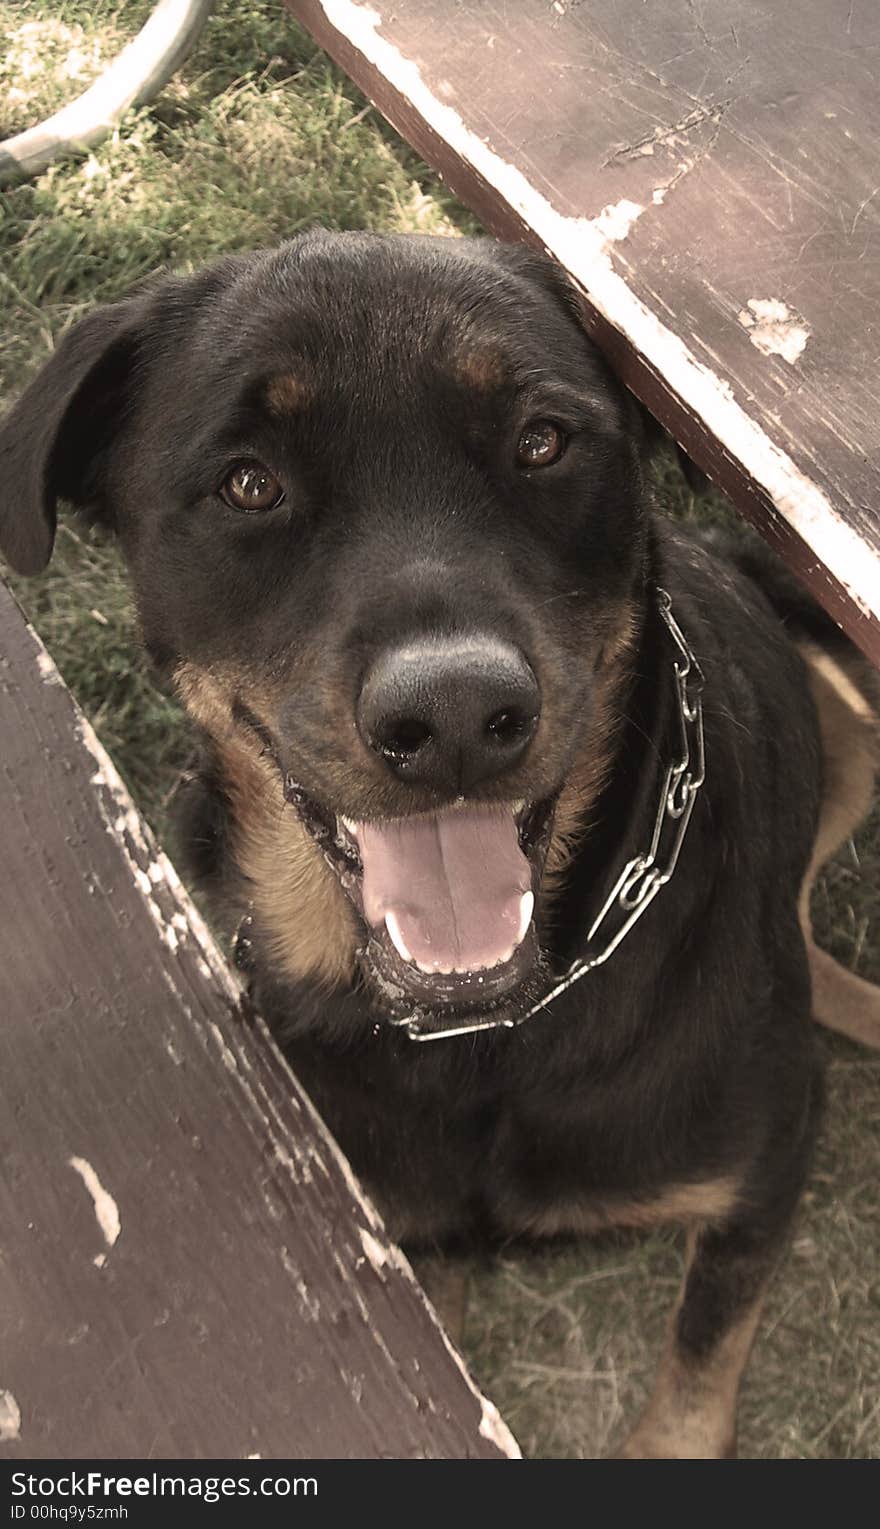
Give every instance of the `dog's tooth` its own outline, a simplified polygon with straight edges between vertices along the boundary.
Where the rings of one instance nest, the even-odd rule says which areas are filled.
[[[534,907],[534,893],[530,890],[524,893],[521,900],[519,928],[515,943],[519,945],[525,937],[530,923]]]
[[[347,831],[352,837],[357,838],[358,826],[354,821],[344,816],[340,816],[339,820]]]
[[[394,947],[403,960],[408,963],[412,963],[413,959],[401,931],[398,919],[393,910],[388,910],[385,915],[385,926]]]
[[[478,974],[489,972],[499,966],[507,963],[513,956],[516,946],[512,944],[507,950],[503,952],[489,965],[476,966],[472,964],[452,967],[449,970],[460,975],[471,975],[476,976],[479,982],[483,982],[483,976]]]

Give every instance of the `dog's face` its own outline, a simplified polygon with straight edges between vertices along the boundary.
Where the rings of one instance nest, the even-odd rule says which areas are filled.
[[[88,506],[117,529],[130,568],[146,643],[217,746],[235,821],[239,863],[289,974],[342,977],[359,951],[368,982],[390,1008],[456,1016],[494,1006],[513,1018],[528,999],[546,863],[552,868],[601,781],[613,722],[613,698],[633,633],[643,546],[638,415],[580,328],[573,299],[553,266],[525,251],[484,242],[316,233],[187,279],[171,279],[80,324],[22,399],[0,435],[7,499],[0,509],[0,543],[14,565],[33,572],[49,555],[57,495]]]

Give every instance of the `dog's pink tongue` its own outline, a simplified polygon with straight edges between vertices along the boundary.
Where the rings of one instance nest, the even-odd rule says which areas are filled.
[[[530,867],[519,846],[516,824],[512,810],[474,807],[381,824],[358,824],[357,835],[363,867],[363,890],[365,919],[376,928],[384,922],[399,954],[428,971],[474,971],[508,959],[528,928],[532,902]]]

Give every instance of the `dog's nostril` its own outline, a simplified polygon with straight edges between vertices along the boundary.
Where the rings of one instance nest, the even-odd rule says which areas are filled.
[[[487,722],[487,732],[494,740],[503,745],[512,744],[526,737],[536,720],[514,707],[497,711]]]
[[[433,737],[430,728],[425,724],[415,719],[400,719],[389,724],[382,730],[377,740],[378,752],[391,759],[404,759],[414,755]]]
[[[479,633],[472,635],[416,638],[380,653],[363,678],[356,706],[356,724],[362,741],[380,758],[392,775],[411,784],[459,794],[516,767],[535,735],[541,710],[541,691],[524,652],[503,640]]]

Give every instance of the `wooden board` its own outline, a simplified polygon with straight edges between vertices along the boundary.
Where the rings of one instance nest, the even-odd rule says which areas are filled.
[[[880,660],[880,8],[873,0],[509,0],[289,0],[291,10],[492,231],[504,237],[529,239],[562,261],[584,294],[587,323],[628,383],[708,473],[799,570],[825,605],[876,662]]]
[[[502,1457],[518,1450],[491,1404],[478,1394],[437,1325],[416,1282],[258,1019],[243,1012],[236,983],[35,634],[0,583],[0,1156],[0,1455],[28,1458],[193,1458]]]

